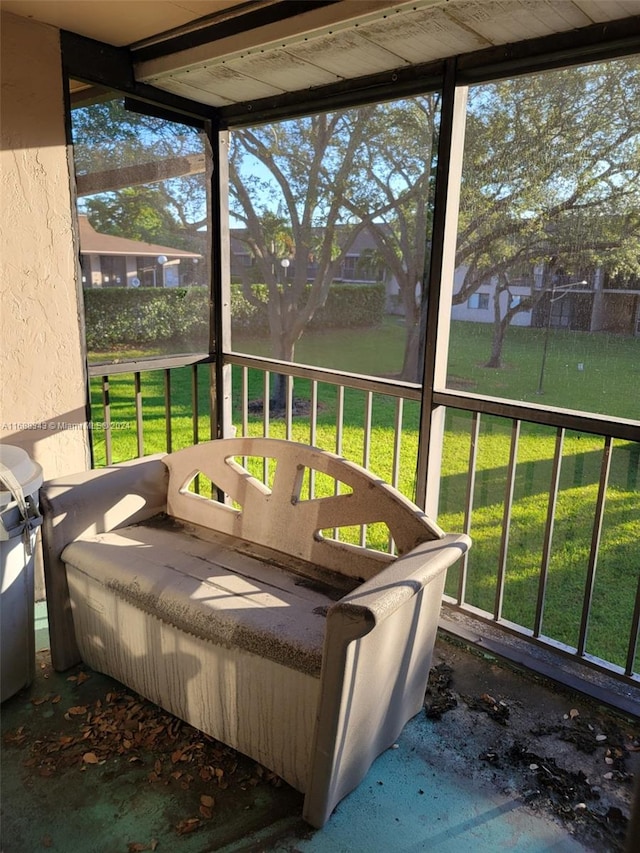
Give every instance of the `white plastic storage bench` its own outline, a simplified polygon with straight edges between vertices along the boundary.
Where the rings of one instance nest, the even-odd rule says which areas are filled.
[[[43,489],[45,563],[53,662],[58,670],[82,661],[113,677],[194,726],[265,765],[305,795],[303,818],[321,828],[338,802],[360,782],[377,756],[395,741],[406,722],[422,709],[447,567],[463,555],[471,543],[466,535],[447,535],[406,498],[362,468],[328,452],[294,442],[255,438],[235,438],[208,442],[160,457],[152,457],[51,481]],[[387,525],[397,556],[332,539],[334,528],[378,522]],[[200,496],[189,486],[200,473],[226,495],[225,502]],[[270,460],[269,488],[250,474],[243,463],[248,459]],[[325,486],[337,480],[340,493],[309,499],[309,471]]]

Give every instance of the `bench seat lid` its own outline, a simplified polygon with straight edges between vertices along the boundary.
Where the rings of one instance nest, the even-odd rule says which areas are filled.
[[[234,549],[226,538],[210,534],[204,539],[194,535],[191,529],[168,518],[166,524],[144,523],[89,537],[82,537],[65,547],[62,558],[69,568],[86,576],[146,612],[184,631],[210,641],[240,648],[319,678],[327,608],[345,592]],[[83,606],[83,595],[73,602],[75,607]]]

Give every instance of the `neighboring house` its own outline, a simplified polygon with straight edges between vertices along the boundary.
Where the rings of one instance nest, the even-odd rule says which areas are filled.
[[[202,256],[196,253],[97,232],[90,223],[86,215],[80,215],[79,222],[80,250],[83,288],[108,287],[168,287],[187,286],[199,283],[201,274],[198,268]]]
[[[584,280],[574,281],[561,279],[553,285],[545,281],[544,268],[536,267],[531,276],[511,281],[510,289],[510,300],[521,300],[546,288],[545,292],[530,310],[522,310],[514,315],[511,325],[541,327],[548,325],[576,331],[604,331],[620,334],[640,336],[640,277],[613,277],[600,268],[587,273]],[[494,321],[494,301],[497,279],[493,278],[481,285],[467,300],[452,307],[452,320],[458,320],[490,323]],[[458,269],[454,281],[454,293],[460,292],[463,281],[465,269]],[[506,292],[501,295],[500,311],[503,316],[506,310],[509,296]]]
[[[377,247],[373,235],[365,229],[357,236],[347,252],[334,279],[336,282],[367,283],[383,281],[386,287],[388,305],[394,302],[393,295],[398,293],[397,281],[389,276],[389,273],[376,258]],[[231,228],[231,276],[241,280],[247,274],[247,270],[256,267],[256,262],[243,237],[247,232],[245,228]],[[307,281],[311,281],[316,277],[317,265],[310,258],[306,266]],[[292,276],[294,272],[296,259],[294,258],[283,275]]]

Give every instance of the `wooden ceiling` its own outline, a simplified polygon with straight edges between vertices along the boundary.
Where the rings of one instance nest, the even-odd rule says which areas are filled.
[[[215,106],[277,96],[285,92],[298,91],[432,61],[485,48],[568,31],[640,13],[640,0],[456,0],[414,0],[410,2],[386,3],[383,8],[365,9],[373,5],[360,0],[350,4],[352,17],[342,17],[346,11],[341,3],[308,12],[289,20],[139,63],[136,67],[136,78],[170,92]]]
[[[137,81],[198,102],[220,107],[307,90],[488,48],[559,33],[569,33],[594,24],[629,18],[637,32],[640,0],[409,0],[214,0],[128,0],[122,3],[111,0],[1,0],[2,9],[113,45],[130,47]]]

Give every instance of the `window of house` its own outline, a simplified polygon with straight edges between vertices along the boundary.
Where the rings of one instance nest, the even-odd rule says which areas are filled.
[[[345,257],[342,266],[342,277],[347,280],[354,280],[358,278],[357,271],[358,260],[357,256],[351,255]]]
[[[125,287],[127,282],[126,265],[126,260],[124,256],[104,255],[99,255],[99,273],[101,280],[101,286],[106,287]]]
[[[487,310],[489,307],[489,293],[472,293],[467,302],[469,309],[476,309]]]

